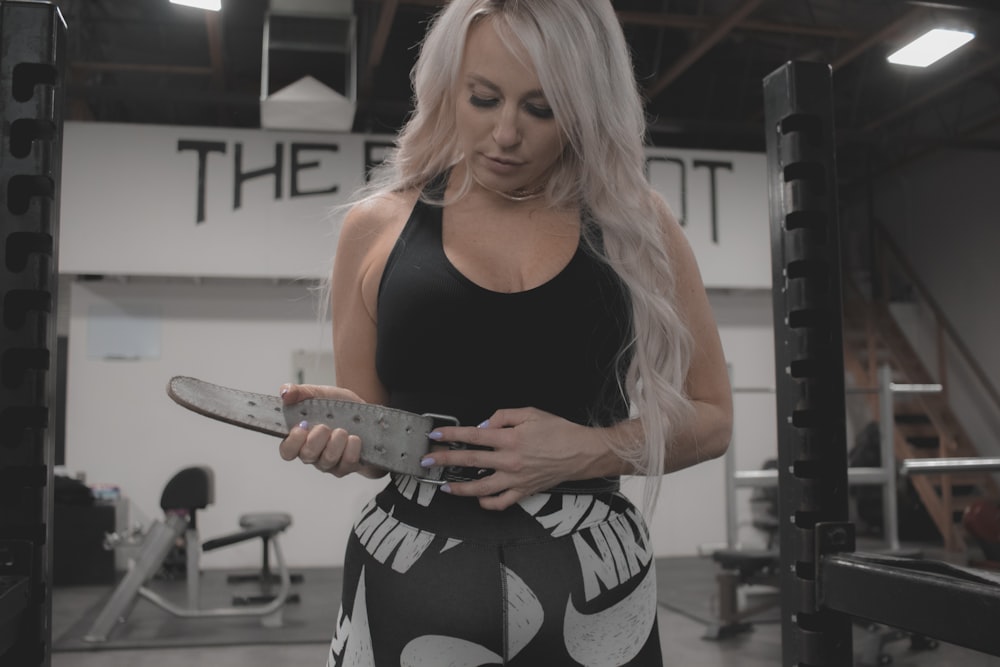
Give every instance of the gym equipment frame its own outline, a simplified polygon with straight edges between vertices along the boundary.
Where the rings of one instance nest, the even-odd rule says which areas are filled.
[[[119,623],[124,623],[140,596],[174,616],[186,619],[233,617],[258,617],[264,627],[281,627],[283,608],[290,598],[291,576],[283,556],[279,536],[288,524],[281,522],[272,522],[201,542],[196,513],[214,503],[214,473],[206,466],[193,466],[180,470],[168,482],[161,497],[161,507],[165,513],[164,520],[155,519],[142,539],[140,550],[83,637],[86,642],[105,643]],[[277,565],[279,588],[275,595],[245,605],[208,608],[202,608],[200,602],[200,553],[261,538],[274,554]],[[145,586],[162,567],[171,551],[183,539],[186,562],[185,573],[187,598],[185,607],[178,605]]]
[[[48,2],[0,1],[0,104],[2,143],[0,150],[0,232],[3,248],[0,276],[3,310],[0,358],[0,665],[50,665],[53,473],[56,364],[58,210],[61,170],[66,25],[56,5]]]
[[[883,487],[883,514],[885,522],[885,539],[889,549],[896,550],[900,549],[896,503],[896,477],[895,456],[892,446],[894,439],[894,423],[892,408],[896,394],[909,394],[940,393],[943,389],[941,384],[928,385],[898,383],[891,381],[891,370],[886,364],[878,369],[878,387],[859,387],[846,389],[847,394],[875,393],[879,394],[879,440],[882,465],[878,467],[848,467],[847,474],[849,486],[873,485]],[[727,549],[739,549],[736,488],[749,488],[774,487],[778,485],[778,470],[736,470],[734,451],[731,447],[724,458],[727,484],[726,491]],[[902,472],[914,471],[943,472],[934,464],[941,464],[941,459],[903,461]],[[988,469],[991,459],[948,459],[964,462],[953,466],[947,470],[955,473],[960,464],[963,471]],[[774,393],[775,389],[766,387],[752,388],[734,387],[732,393]]]
[[[855,553],[853,524],[848,522],[844,373],[842,334],[840,239],[838,220],[831,67],[817,63],[789,62],[763,80],[770,211],[776,375],[783,665],[852,665],[851,617],[862,618],[994,655],[1000,655],[1000,636],[991,625],[1000,614],[1000,578],[984,572],[933,561]]]

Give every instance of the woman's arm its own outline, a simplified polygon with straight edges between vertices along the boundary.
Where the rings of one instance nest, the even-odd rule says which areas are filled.
[[[677,309],[688,328],[693,344],[690,365],[685,384],[685,392],[695,408],[694,417],[686,429],[677,435],[673,442],[667,444],[664,472],[671,472],[720,456],[726,452],[731,438],[733,408],[729,376],[718,329],[696,259],[684,232],[663,201],[658,198],[661,207],[661,219],[666,245],[672,261],[675,279],[675,294]]]
[[[282,387],[283,402],[291,404],[313,396],[382,404],[388,396],[379,379],[375,367],[377,289],[388,256],[402,223],[408,214],[403,197],[386,197],[354,206],[345,216],[338,241],[331,282],[331,302],[334,358],[337,387],[325,387],[314,385],[286,385]],[[280,445],[279,452],[284,460],[298,459],[339,477],[355,472],[374,478],[383,476],[386,471],[360,462],[361,440],[343,429],[305,424],[293,429]]]

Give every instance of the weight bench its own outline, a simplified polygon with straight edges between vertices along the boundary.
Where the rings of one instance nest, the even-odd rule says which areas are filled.
[[[272,571],[270,564],[270,549],[269,544],[272,536],[282,532],[291,525],[292,519],[288,513],[251,513],[242,515],[239,520],[240,527],[246,531],[262,530],[267,532],[262,536],[262,558],[260,571],[252,573],[227,575],[227,583],[238,583],[256,582],[260,584],[261,591],[259,595],[235,596],[232,601],[234,605],[241,606],[266,603],[273,599],[272,586],[280,581],[280,576]],[[224,538],[217,538],[204,543],[203,549],[207,550],[225,545],[218,542]],[[302,575],[293,573],[289,575],[292,584],[302,583],[303,579]],[[298,594],[292,592],[286,601],[288,604],[300,602]]]
[[[713,560],[719,564],[721,569],[716,576],[718,607],[715,622],[707,627],[703,638],[715,640],[725,639],[750,630],[753,626],[747,619],[762,612],[780,605],[780,596],[776,593],[771,599],[740,609],[738,592],[739,586],[756,584],[776,587],[780,586],[780,557],[778,551],[769,549],[762,550],[720,549],[712,553]]]
[[[176,616],[183,618],[260,617],[263,626],[279,628],[282,624],[282,609],[288,600],[291,578],[280,548],[279,535],[287,525],[280,522],[257,526],[201,543],[197,528],[197,511],[214,503],[214,475],[210,467],[198,466],[182,469],[169,480],[162,493],[160,503],[165,515],[163,521],[155,520],[144,536],[138,556],[131,562],[128,571],[116,587],[84,637],[85,642],[105,642],[117,624],[126,620],[139,596]],[[206,609],[200,608],[200,576],[199,561],[201,552],[241,543],[253,539],[261,539],[272,547],[276,561],[279,586],[278,592],[265,603]],[[146,583],[159,571],[168,555],[182,537],[186,546],[187,607],[178,606],[146,587]]]

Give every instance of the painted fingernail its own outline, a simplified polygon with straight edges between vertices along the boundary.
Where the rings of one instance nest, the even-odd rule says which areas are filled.
[[[434,459],[429,457],[424,457],[420,462],[421,466],[426,468],[435,465]]]
[[[287,384],[281,386],[280,391],[280,396],[283,397],[290,391],[291,385]]]
[[[438,431],[435,430],[427,434],[427,438],[434,440],[439,440],[442,438],[442,434]]]
[[[299,423],[299,428],[306,429],[306,431],[309,427],[308,421],[304,420]]]
[[[489,420],[487,419],[480,423],[477,427],[478,428],[487,428],[489,425]]]
[[[447,493],[452,493],[451,486],[447,483],[444,484],[440,486],[440,491]]]

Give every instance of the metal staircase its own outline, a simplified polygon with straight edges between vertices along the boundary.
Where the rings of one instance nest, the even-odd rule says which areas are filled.
[[[893,447],[897,463],[905,459],[941,457],[976,457],[981,455],[949,403],[949,364],[962,363],[967,367],[1000,412],[1000,400],[988,379],[967,351],[940,309],[896,248],[883,232],[876,235],[875,253],[877,270],[867,285],[846,276],[843,294],[844,358],[846,371],[856,386],[871,387],[877,384],[879,367],[889,366],[892,382],[913,385],[941,385],[941,391],[934,393],[912,393],[893,401]],[[962,510],[980,498],[1000,499],[1000,490],[993,475],[987,471],[910,476],[913,487],[937,529],[948,552],[964,554],[968,548],[965,532],[961,524]],[[916,303],[924,313],[931,313],[936,362],[933,372],[913,344],[914,332],[906,335],[895,313]],[[878,395],[869,393],[867,398],[872,415],[880,415]]]

